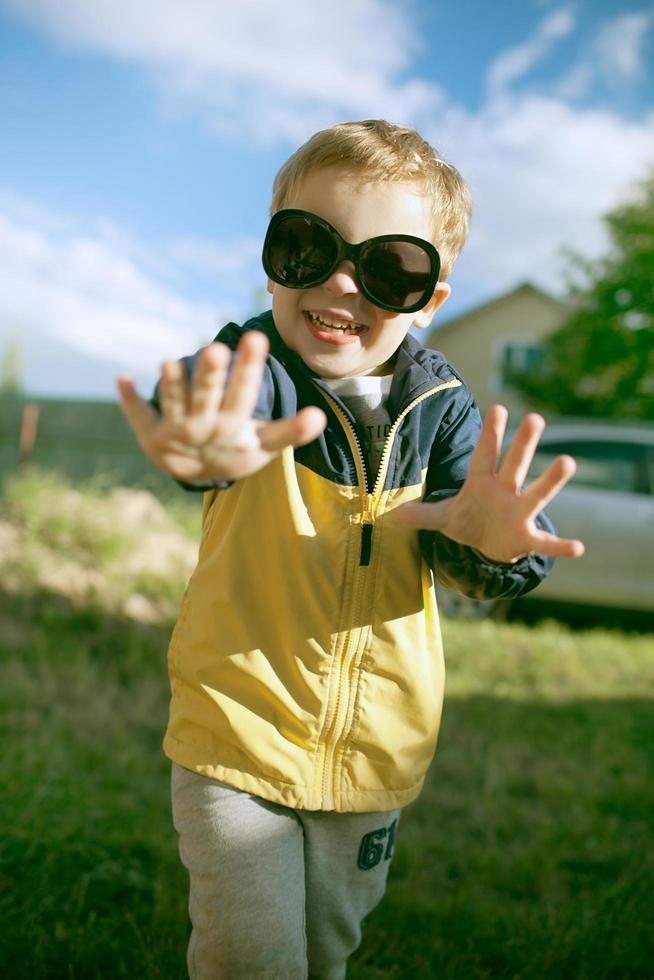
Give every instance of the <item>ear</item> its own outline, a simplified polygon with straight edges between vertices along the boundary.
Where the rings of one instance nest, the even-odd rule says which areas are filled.
[[[447,282],[438,282],[432,297],[426,306],[415,314],[413,323],[416,327],[425,328],[429,326],[436,312],[445,302],[451,294],[451,288]]]
[[[266,288],[268,293],[272,295],[274,289],[274,285],[271,279],[269,277],[267,280],[267,284]]]

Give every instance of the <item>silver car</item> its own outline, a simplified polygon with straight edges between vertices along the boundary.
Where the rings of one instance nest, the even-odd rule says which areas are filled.
[[[558,559],[549,577],[524,599],[531,602],[548,601],[654,613],[654,426],[648,424],[581,421],[560,422],[548,424],[530,470],[530,479],[539,475],[556,456],[565,453],[576,458],[578,472],[547,509],[561,537],[580,538],[586,546],[584,557],[577,559]],[[480,602],[462,597],[438,587],[439,602],[445,615],[472,619],[505,612],[510,604],[507,600]]]

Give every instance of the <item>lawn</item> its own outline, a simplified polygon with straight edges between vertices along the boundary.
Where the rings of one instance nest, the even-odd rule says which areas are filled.
[[[556,623],[448,623],[444,624],[449,679],[439,748],[423,796],[403,813],[386,898],[370,917],[348,975],[353,980],[380,978],[579,978],[615,980],[654,977],[654,644],[652,634],[569,628]],[[109,533],[110,500],[86,495],[66,523],[66,488],[49,497],[50,532],[42,521],[37,483],[10,486],[0,517],[0,539],[18,541],[25,561],[2,550],[0,727],[2,731],[0,841],[0,974],[10,980],[48,978],[184,978],[188,930],[185,874],[179,862],[169,808],[169,767],[160,749],[168,702],[165,654],[180,577],[178,560],[163,574],[129,558],[136,545],[133,532],[123,541]],[[173,520],[153,506],[151,524],[137,508],[142,533],[156,525],[174,553]],[[61,581],[38,577],[44,547],[62,556],[67,573]],[[105,529],[101,553],[94,557],[92,513]],[[186,538],[196,517],[183,518]],[[116,572],[117,561],[130,571],[121,579]]]

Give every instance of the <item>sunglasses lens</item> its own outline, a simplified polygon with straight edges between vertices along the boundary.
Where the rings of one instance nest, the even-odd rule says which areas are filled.
[[[387,307],[410,308],[427,299],[433,280],[431,256],[416,243],[397,241],[372,243],[361,255],[360,264],[360,275],[362,283],[370,295],[377,301]]]
[[[429,299],[439,274],[439,260],[435,250],[422,247],[417,240],[373,239],[360,245],[349,245],[328,225],[315,216],[307,212],[289,210],[276,213],[271,222],[264,245],[263,262],[266,273],[274,281],[290,288],[305,288],[324,283],[344,258],[354,261],[360,286],[369,300],[382,308],[398,312],[418,311]]]
[[[272,278],[292,288],[317,283],[326,279],[336,259],[337,253],[337,243],[328,230],[309,218],[295,215],[280,219],[269,234],[266,258]]]

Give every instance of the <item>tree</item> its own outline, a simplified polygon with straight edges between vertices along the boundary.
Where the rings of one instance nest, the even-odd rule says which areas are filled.
[[[588,261],[574,254],[570,255],[571,267],[579,277],[568,286],[573,313],[549,339],[543,359],[528,372],[513,375],[510,382],[537,407],[565,415],[654,420],[654,169],[637,188],[634,197],[604,217],[610,240],[609,252],[597,261]]]

